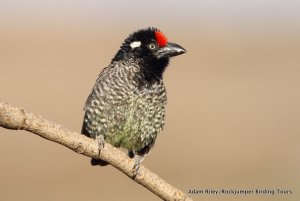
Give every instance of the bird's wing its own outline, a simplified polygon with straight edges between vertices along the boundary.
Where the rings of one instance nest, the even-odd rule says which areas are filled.
[[[110,65],[106,67],[101,71],[101,72],[98,77],[94,86],[85,103],[84,109],[85,113],[83,122],[82,126],[81,133],[82,134],[86,135],[87,137],[91,137],[88,131],[87,130],[87,122],[86,124],[85,119],[87,119],[87,109],[90,105],[96,94],[95,93],[95,88],[96,88],[98,83],[101,83],[102,80],[105,79],[106,74],[110,71],[111,67]],[[100,92],[101,94],[101,91]]]

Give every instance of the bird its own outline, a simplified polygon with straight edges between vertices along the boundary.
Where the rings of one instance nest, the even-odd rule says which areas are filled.
[[[116,147],[121,147],[128,150],[128,156],[134,159],[134,165],[132,169],[134,176],[138,173],[142,161],[149,152],[155,143],[157,135],[162,132],[165,122],[165,113],[167,101],[166,90],[163,81],[163,74],[169,63],[170,57],[180,55],[186,52],[184,48],[177,44],[168,41],[167,37],[158,29],[154,27],[150,27],[142,29],[136,30],[126,38],[113,58],[110,64],[101,71],[91,92],[86,101],[84,109],[84,118],[81,133],[91,138],[95,139],[98,143],[100,153],[106,142]],[[105,160],[92,158],[91,164],[104,166],[108,164]]]

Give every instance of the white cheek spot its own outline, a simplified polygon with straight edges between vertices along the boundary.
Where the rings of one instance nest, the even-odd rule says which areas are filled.
[[[135,47],[140,47],[141,46],[141,42],[139,41],[135,41],[130,44],[130,45],[132,49],[137,48]]]

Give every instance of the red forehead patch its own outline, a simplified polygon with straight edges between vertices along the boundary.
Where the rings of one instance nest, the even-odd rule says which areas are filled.
[[[156,40],[158,43],[160,47],[162,47],[166,46],[166,45],[168,41],[167,39],[162,32],[158,31],[156,31],[155,34]]]

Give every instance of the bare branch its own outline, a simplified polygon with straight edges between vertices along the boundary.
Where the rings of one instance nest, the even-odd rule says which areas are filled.
[[[134,161],[130,159],[121,151],[107,143],[101,151],[101,155],[98,157],[98,147],[96,141],[73,131],[67,129],[62,126],[26,111],[25,109],[12,106],[7,103],[0,102],[0,126],[8,129],[19,130],[25,130],[38,135],[44,138],[62,145],[76,152],[89,157],[100,158],[106,161],[132,179],[132,168],[134,164]],[[177,189],[143,166],[141,165],[139,174],[133,179],[138,183],[142,185],[164,200],[181,201],[181,200],[190,201],[193,199],[187,197],[183,192]]]

